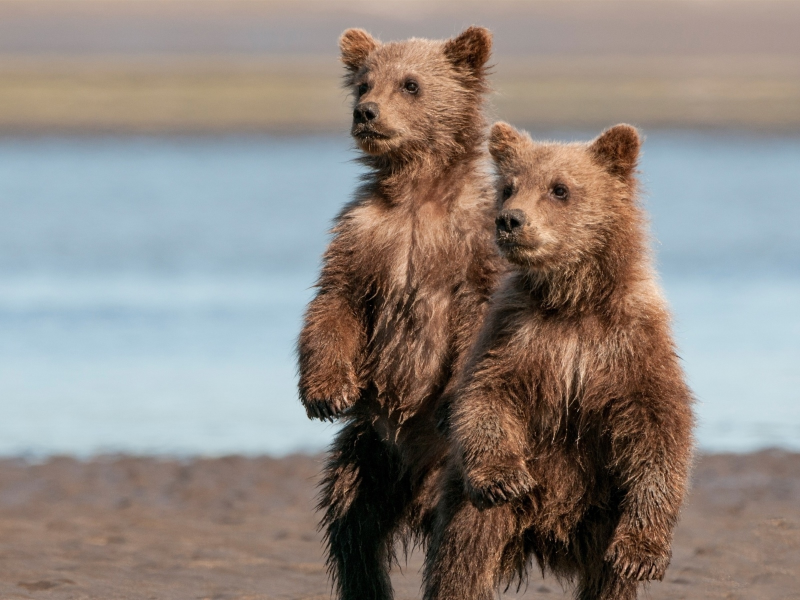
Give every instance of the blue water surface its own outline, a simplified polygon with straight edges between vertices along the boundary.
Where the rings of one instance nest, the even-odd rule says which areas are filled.
[[[113,452],[221,455],[316,451],[328,444],[336,426],[308,422],[296,398],[293,347],[305,303],[309,300],[330,221],[356,185],[359,172],[346,138],[29,138],[0,141],[0,455],[91,454]],[[655,131],[647,136],[641,174],[664,288],[674,310],[676,334],[687,373],[698,398],[698,439],[702,449],[743,451],[770,446],[800,448],[800,139]]]

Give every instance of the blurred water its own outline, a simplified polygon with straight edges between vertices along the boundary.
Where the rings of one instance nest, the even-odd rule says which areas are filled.
[[[343,138],[200,138],[4,139],[0,148],[0,454],[89,454],[114,451],[185,454],[272,453],[322,449],[335,428],[307,421],[296,399],[293,345],[331,219],[353,189],[359,172]],[[674,309],[679,346],[699,403],[701,447],[710,450],[746,450],[767,446],[800,447],[800,139],[653,132],[648,138],[642,167],[664,285]]]

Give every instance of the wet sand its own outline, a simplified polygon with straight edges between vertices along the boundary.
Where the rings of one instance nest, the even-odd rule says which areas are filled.
[[[282,459],[261,458],[175,459],[117,457],[99,458],[84,462],[69,458],[53,458],[37,465],[10,459],[0,460],[0,598],[96,599],[326,599],[330,596],[314,509],[315,484],[322,458],[294,456]],[[664,582],[651,584],[642,599],[722,598],[748,600],[800,598],[800,455],[772,451],[748,455],[710,455],[698,460],[693,489],[676,534],[673,563]],[[418,597],[420,556],[416,553],[394,574],[398,600]],[[523,598],[569,598],[554,581],[533,576]]]

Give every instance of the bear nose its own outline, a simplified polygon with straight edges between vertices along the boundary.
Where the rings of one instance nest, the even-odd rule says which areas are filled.
[[[377,104],[373,102],[364,102],[366,103],[361,103],[356,106],[353,113],[354,121],[357,123],[365,123],[376,120],[379,115],[379,109]]]
[[[496,219],[496,224],[498,232],[510,233],[526,224],[527,220],[524,212],[518,209],[507,209],[500,212],[499,216]]]

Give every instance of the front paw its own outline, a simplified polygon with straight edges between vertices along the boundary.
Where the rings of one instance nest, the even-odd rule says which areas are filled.
[[[524,465],[494,467],[490,469],[483,469],[478,472],[472,472],[467,478],[466,488],[469,499],[476,508],[483,510],[509,502],[530,493],[535,486],[535,481],[527,470]]]
[[[331,422],[345,414],[348,409],[354,404],[358,394],[351,392],[345,392],[335,398],[322,400],[305,400],[304,405],[306,409],[307,415],[310,419],[317,419]]]
[[[636,581],[657,580],[662,580],[671,559],[671,554],[670,550],[660,551],[651,547],[651,544],[643,543],[638,543],[630,539],[614,541],[605,556],[605,561],[611,564],[616,573],[622,578]]]

